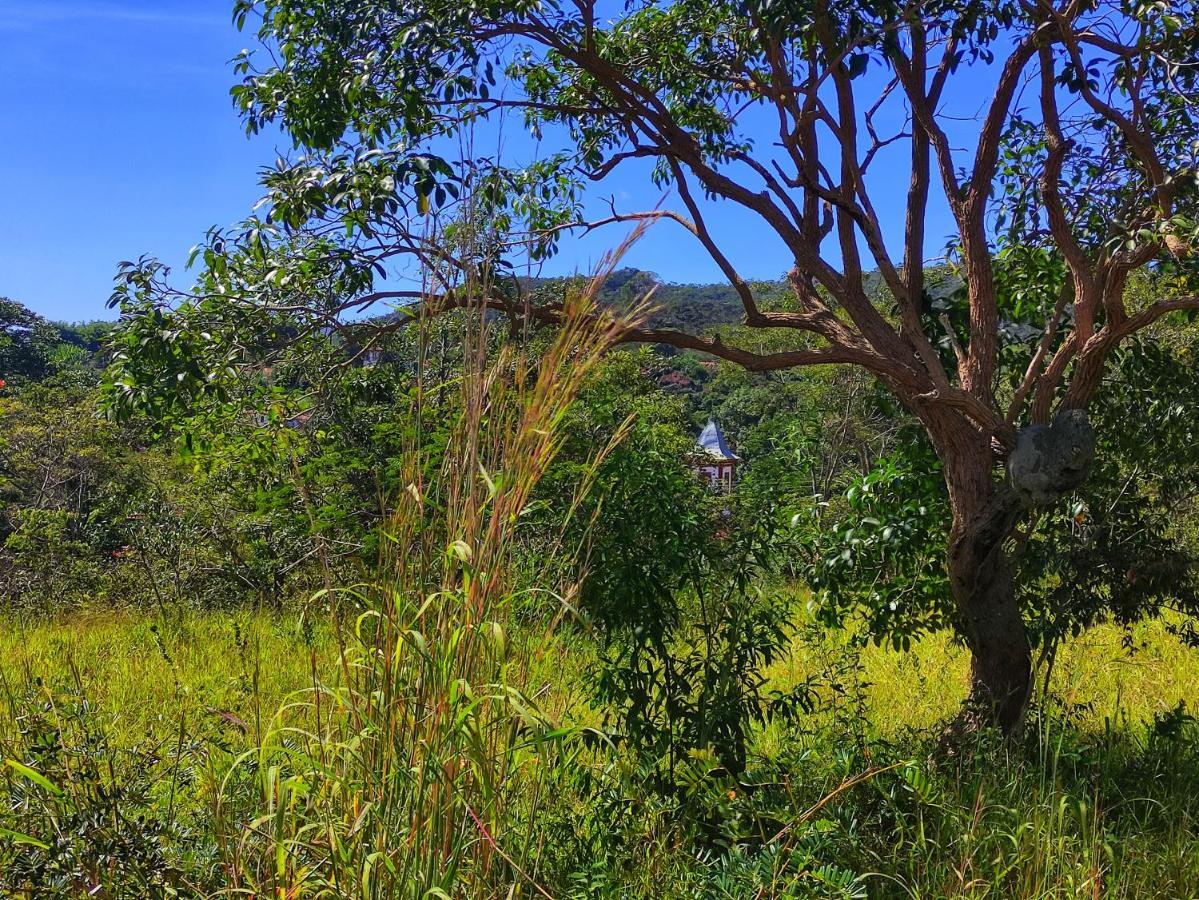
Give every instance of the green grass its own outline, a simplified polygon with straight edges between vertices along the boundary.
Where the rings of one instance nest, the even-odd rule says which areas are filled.
[[[337,649],[330,627],[302,630],[296,617],[254,612],[180,612],[165,618],[156,614],[104,610],[77,614],[59,620],[40,622],[9,620],[0,629],[0,678],[11,687],[38,678],[53,692],[77,688],[94,706],[115,740],[131,742],[178,733],[181,717],[196,732],[231,721],[221,714],[231,715],[246,724],[250,740],[288,696],[313,684],[314,671],[322,677],[334,675]]]
[[[78,680],[85,694],[112,722],[116,733],[133,738],[177,731],[180,715],[201,722],[227,712],[251,725],[271,716],[288,695],[313,686],[314,671],[320,681],[337,677],[337,646],[328,623],[303,630],[295,617],[263,612],[185,612],[168,618],[136,612],[95,611],[46,622],[7,621],[0,631],[0,677],[12,685],[33,676],[62,689]],[[1180,705],[1199,708],[1199,656],[1157,622],[1144,622],[1130,631],[1106,626],[1093,629],[1064,647],[1054,671],[1052,694],[1069,708],[1082,730],[1100,734],[1110,723],[1130,727],[1144,724]],[[965,695],[969,656],[944,635],[933,635],[905,653],[872,646],[861,652],[857,681],[867,705],[869,732],[891,739],[909,731],[931,731],[954,713]],[[535,638],[542,652],[526,676],[548,713],[581,714],[573,688],[584,675],[583,651],[574,652],[566,640]],[[842,657],[844,641],[813,643],[798,638],[789,656],[770,671],[772,687],[787,688]]]
[[[180,715],[197,722],[229,711],[249,724],[271,715],[288,695],[312,686],[314,669],[321,680],[336,677],[337,647],[327,622],[305,631],[294,616],[254,612],[206,613],[186,612],[168,618],[135,612],[96,611],[47,622],[6,621],[0,631],[0,677],[12,684],[32,675],[62,688],[79,679],[86,694],[112,722],[118,734],[134,736],[176,731]],[[1191,711],[1199,707],[1199,654],[1184,645],[1159,622],[1145,622],[1129,631],[1102,625],[1064,647],[1053,675],[1052,693],[1075,711],[1080,727],[1099,734],[1108,720],[1121,725],[1143,724],[1183,703]],[[871,646],[862,652],[860,676],[872,733],[884,737],[932,729],[952,715],[965,695],[968,655],[945,636],[932,636],[918,643],[909,654]],[[527,677],[544,698],[543,709],[563,715],[578,706],[570,701],[571,673],[582,678],[582,666],[565,641],[541,642],[544,653]],[[770,671],[773,686],[788,688],[828,662],[831,648],[796,640],[792,653]]]
[[[1109,721],[1133,725],[1143,724],[1183,703],[1191,711],[1199,707],[1199,654],[1170,633],[1163,621],[1146,621],[1127,631],[1113,626],[1101,626],[1088,631],[1062,648],[1052,674],[1050,693],[1071,712],[1081,729],[1102,732]],[[865,701],[872,733],[890,739],[906,732],[932,730],[952,716],[966,695],[969,655],[945,633],[924,638],[907,653],[872,645],[861,651],[858,677]],[[802,681],[807,675],[841,659],[849,641],[834,635],[817,644],[797,640],[789,657],[774,666],[769,675],[776,686],[787,687]]]
[[[870,647],[856,657],[839,639],[797,639],[791,654],[771,670],[772,686],[785,687],[815,672],[838,684],[823,707],[794,728],[772,727],[758,737],[757,750],[764,758],[793,759],[794,809],[803,810],[871,766],[909,762],[840,795],[820,810],[817,836],[839,835],[818,853],[862,877],[855,888],[877,897],[1184,897],[1199,892],[1199,769],[1194,732],[1161,737],[1169,711],[1199,703],[1199,658],[1158,623],[1145,623],[1130,633],[1101,626],[1065,648],[1055,670],[1050,719],[1031,718],[1022,744],[985,749],[972,759],[929,763],[929,736],[956,708],[965,691],[966,655],[944,638],[927,639],[906,654]],[[184,724],[189,739],[220,740],[230,754],[271,741],[270,718],[279,707],[319,683],[338,684],[337,648],[329,625],[303,630],[293,616],[262,613],[181,613],[166,620],[152,614],[97,612],[36,624],[8,622],[0,635],[0,674],[11,692],[39,683],[46,696],[68,690],[89,700],[93,722],[117,746],[169,745]],[[570,892],[566,896],[638,896],[639,884],[667,896],[692,896],[720,882],[679,842],[660,833],[660,813],[637,806],[646,822],[641,851],[622,863],[620,889]],[[543,709],[563,718],[590,714],[581,704],[578,683],[586,655],[560,637],[542,644],[525,674]],[[206,832],[204,806],[212,788],[200,780],[188,795],[190,827],[203,835],[209,876],[215,877],[218,840]],[[10,739],[17,722],[7,720],[0,728]],[[864,741],[854,750],[851,732]]]

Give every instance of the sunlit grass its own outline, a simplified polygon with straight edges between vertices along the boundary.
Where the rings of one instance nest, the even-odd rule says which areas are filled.
[[[12,685],[34,676],[56,687],[72,687],[77,676],[87,697],[112,719],[118,733],[134,736],[178,728],[180,714],[196,723],[227,711],[252,724],[256,716],[269,716],[287,696],[320,680],[337,677],[337,646],[327,621],[303,630],[297,616],[270,612],[178,612],[165,619],[154,613],[102,610],[41,622],[6,621],[0,631],[0,675]],[[1099,732],[1111,724],[1143,724],[1183,703],[1189,711],[1199,708],[1199,654],[1170,633],[1164,623],[1153,620],[1128,630],[1100,625],[1064,646],[1052,676],[1052,695],[1072,710],[1082,728]],[[870,645],[861,652],[859,679],[866,699],[871,730],[882,737],[935,728],[955,712],[966,693],[968,654],[945,634],[919,640],[908,653]],[[548,713],[558,716],[580,711],[579,687],[590,654],[568,636],[523,635],[523,641],[545,652],[527,655],[529,683]],[[826,654],[839,651],[846,641],[830,634],[827,647],[797,638],[790,655],[771,670],[772,687],[788,687],[821,670]]]
[[[52,690],[69,690],[79,686],[119,742],[178,732],[182,718],[192,731],[206,731],[205,724],[219,725],[225,713],[246,724],[247,736],[260,730],[260,721],[272,715],[285,697],[312,684],[314,671],[322,675],[334,673],[337,648],[330,628],[323,625],[303,631],[297,616],[247,611],[225,612],[175,612],[164,618],[158,614],[107,610],[73,614],[63,619],[37,622],[7,620],[0,629],[0,676],[12,688],[38,678]]]
[[[1054,716],[1066,709],[1079,731],[1062,746],[1059,725],[1041,734],[1034,716],[1025,745],[1042,750],[997,749],[981,767],[928,766],[920,755],[912,788],[924,797],[916,806],[902,789],[890,803],[904,812],[885,835],[866,834],[858,869],[871,874],[872,895],[1004,897],[1095,896],[1189,896],[1199,883],[1189,745],[1143,753],[1153,718],[1183,703],[1193,710],[1199,690],[1199,658],[1159,623],[1146,623],[1127,632],[1111,626],[1098,627],[1063,648],[1053,676]],[[304,630],[293,614],[180,612],[166,620],[154,613],[94,612],[41,623],[7,622],[0,636],[0,673],[11,687],[37,680],[86,695],[114,740],[128,746],[153,738],[169,741],[184,722],[190,735],[219,735],[241,746],[253,746],[279,706],[317,683],[338,682],[337,646],[328,623]],[[893,742],[902,756],[912,730],[932,735],[965,696],[966,654],[945,637],[925,638],[907,654],[870,646],[848,667],[845,635],[799,635],[789,656],[771,670],[772,687],[786,688],[813,674],[840,678],[842,693],[801,722],[816,752],[794,776],[818,797],[865,763],[836,761],[852,729]],[[529,691],[549,718],[598,724],[598,712],[586,704],[587,637],[564,628],[550,638],[531,625],[527,634],[514,634]],[[766,756],[784,749],[796,735],[768,727],[754,748]],[[247,725],[245,733],[229,728],[226,714]]]
[[[1160,619],[1125,628],[1101,624],[1064,644],[1051,675],[1050,695],[1054,703],[1069,709],[1072,719],[1084,730],[1101,732],[1111,724],[1143,724],[1183,703],[1191,712],[1199,706],[1199,653],[1179,640]],[[905,652],[871,644],[862,649],[854,679],[864,696],[872,733],[889,738],[905,732],[933,730],[954,715],[968,692],[969,653],[946,633],[925,636]],[[818,641],[796,639],[789,654],[769,671],[773,686],[789,688],[836,661],[843,661],[850,644],[848,633],[824,632]]]

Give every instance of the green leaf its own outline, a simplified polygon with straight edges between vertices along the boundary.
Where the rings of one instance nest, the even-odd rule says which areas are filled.
[[[11,759],[7,759],[6,764],[18,773],[48,791],[56,795],[62,795],[62,790],[51,782],[44,776],[33,769],[23,764]]]
[[[8,839],[18,844],[30,845],[42,850],[49,850],[49,845],[31,836],[0,827],[0,836]]]

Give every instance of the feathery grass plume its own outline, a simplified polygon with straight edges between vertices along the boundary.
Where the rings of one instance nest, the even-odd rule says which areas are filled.
[[[566,296],[556,336],[540,355],[492,339],[495,316],[487,301],[492,285],[472,282],[455,288],[465,326],[458,416],[439,462],[419,437],[426,395],[440,389],[422,368],[412,410],[417,437],[403,462],[407,489],[394,499],[378,581],[346,591],[363,608],[342,648],[341,684],[318,685],[279,710],[262,745],[242,758],[225,777],[217,816],[231,836],[225,854],[232,890],[261,896],[387,898],[550,896],[537,880],[532,823],[552,768],[566,764],[563,736],[521,689],[530,659],[508,639],[509,608],[515,592],[510,573],[517,530],[530,496],[562,445],[564,417],[606,350],[646,318],[646,305],[619,314],[596,305],[602,282],[641,230],[609,256],[587,286]]]

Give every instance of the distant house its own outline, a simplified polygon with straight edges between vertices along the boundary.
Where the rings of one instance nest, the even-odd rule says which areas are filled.
[[[736,482],[736,467],[740,459],[729,447],[721,430],[715,420],[710,419],[699,436],[693,462],[697,475],[712,489],[727,492],[732,490]]]

